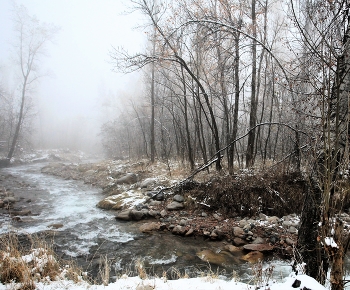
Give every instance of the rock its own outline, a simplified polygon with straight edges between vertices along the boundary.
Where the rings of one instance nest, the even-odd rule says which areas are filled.
[[[240,221],[239,224],[240,227],[243,228],[248,224],[247,220],[244,219]]]
[[[214,213],[213,216],[216,220],[221,221],[222,219],[223,218],[218,215],[219,214]]]
[[[143,219],[147,217],[148,215],[148,211],[146,210],[140,210],[142,211],[136,210],[131,210],[129,214],[130,218],[133,220],[134,220],[138,221]]]
[[[251,243],[254,244],[263,244],[267,242],[263,239],[264,238],[258,237]]]
[[[286,241],[286,242],[289,246],[293,246],[295,243],[293,240],[287,237],[285,241]]]
[[[146,233],[153,231],[156,231],[160,229],[160,225],[158,223],[154,222],[149,222],[151,223],[146,223],[140,226],[139,228],[141,232]]]
[[[233,235],[236,237],[240,238],[244,238],[246,234],[242,228],[238,227],[234,227],[233,230]]]
[[[118,195],[112,195],[100,201],[96,206],[100,208],[108,210],[113,208],[113,206],[115,210],[121,209],[122,206],[121,201],[121,197]]]
[[[219,237],[218,236],[215,231],[212,231],[210,234],[210,238],[214,240],[215,240]]]
[[[237,237],[233,239],[233,245],[237,246],[238,247],[245,245],[247,243],[242,239]]]
[[[267,216],[265,214],[261,213],[259,215],[259,219],[262,221],[266,221],[267,220]]]
[[[18,222],[22,222],[22,220],[19,216],[15,216],[11,218],[13,219],[11,220]]]
[[[203,212],[201,214],[202,217],[207,217],[208,216],[207,213]]]
[[[194,232],[193,228],[191,228],[186,232],[185,236],[191,236]]]
[[[293,282],[292,287],[293,288],[299,288],[301,284],[301,281],[297,279]]]
[[[269,222],[273,224],[277,224],[280,220],[277,216],[270,216],[272,217],[268,217],[267,220]]]
[[[155,217],[160,216],[160,212],[158,211],[153,210],[149,210],[148,215],[155,218]]]
[[[11,215],[20,216],[26,216],[31,215],[31,211],[29,210],[22,210],[20,211],[13,211],[12,210]]]
[[[187,221],[183,219],[181,219],[179,223],[181,226],[185,226],[187,223]]]
[[[291,226],[288,230],[289,233],[296,234],[298,232],[296,228],[293,226]]]
[[[188,231],[187,230],[185,227],[178,225],[176,226],[172,229],[172,233],[176,235],[186,235],[184,234]]]
[[[258,263],[258,262],[263,260],[263,253],[262,253],[258,251],[253,251],[241,257],[241,259],[250,263]]]
[[[137,182],[137,175],[134,173],[127,173],[126,175],[120,178],[115,181],[115,184],[133,184]]]
[[[243,251],[240,248],[233,245],[226,245],[224,248],[224,250],[228,251],[232,254],[239,254]]]
[[[46,226],[49,228],[56,229],[61,228],[65,225],[58,223],[57,224],[53,224]]]
[[[289,247],[286,247],[284,251],[286,255],[292,256],[294,253],[293,252],[293,248],[291,246],[287,246]]]
[[[283,221],[282,225],[284,228],[288,228],[293,224],[289,221]]]
[[[3,208],[4,206],[4,204],[3,200],[0,200],[0,208]]]
[[[124,210],[120,212],[116,215],[116,219],[124,220],[126,221],[130,221],[131,219],[130,215],[131,211],[130,209],[126,209],[128,210]]]
[[[167,215],[167,211],[163,209],[160,213],[161,217],[165,217]]]
[[[221,266],[226,266],[231,265],[237,263],[237,258],[236,258],[229,253],[225,251],[222,251],[218,253],[213,252],[212,250],[206,249],[197,253],[197,256],[203,261],[213,264]]]
[[[153,200],[157,201],[161,202],[159,201],[164,201],[165,197],[164,192],[159,192],[155,194],[152,198]]]
[[[217,228],[213,230],[213,233],[215,233],[217,239],[221,240],[225,237],[224,232],[219,228]]]
[[[166,210],[176,210],[183,209],[184,207],[183,203],[180,203],[176,201],[171,202],[170,204],[168,204],[166,208],[168,209]]]
[[[157,206],[161,204],[163,202],[155,200],[150,200],[149,202],[149,206]]]
[[[6,196],[3,200],[3,203],[15,203],[16,201],[15,197],[11,196],[7,197]]]
[[[156,184],[157,180],[156,178],[147,178],[141,182],[140,185],[141,188],[151,188]]]
[[[173,199],[175,201],[180,203],[184,202],[184,197],[181,195],[178,194],[174,196]]]
[[[271,251],[275,248],[271,245],[267,244],[246,244],[248,245],[244,245],[243,247],[245,250],[254,251],[264,252],[269,251]]]
[[[243,228],[244,232],[246,232],[246,233],[250,231],[251,229],[251,225],[250,224],[246,224]]]
[[[154,286],[150,285],[143,285],[143,283],[138,285],[137,284],[136,290],[153,290],[154,288]]]
[[[211,232],[205,230],[204,232],[203,230],[203,235],[208,237],[209,235],[210,237]]]

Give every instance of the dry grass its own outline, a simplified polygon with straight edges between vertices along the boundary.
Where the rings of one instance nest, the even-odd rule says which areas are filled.
[[[0,282],[4,284],[13,283],[20,284],[20,289],[35,289],[35,283],[41,281],[53,281],[62,278],[66,278],[76,282],[81,281],[81,270],[78,268],[58,260],[53,250],[52,244],[49,244],[45,241],[34,236],[28,236],[32,246],[28,248],[24,248],[19,241],[17,235],[13,233],[0,236]]]

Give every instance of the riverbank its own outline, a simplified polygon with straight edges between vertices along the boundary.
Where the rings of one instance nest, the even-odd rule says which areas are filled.
[[[170,172],[165,164],[159,164],[149,165],[140,161],[136,163],[130,163],[123,161],[105,161],[97,163],[84,164],[72,163],[52,163],[46,166],[39,164],[37,168],[43,167],[42,172],[61,176],[67,180],[83,180],[88,186],[103,187],[100,201],[93,204],[105,208],[106,213],[113,214],[120,219],[122,212],[130,221],[123,222],[126,227],[138,227],[140,232],[148,233],[141,238],[148,240],[153,250],[144,250],[148,256],[155,251],[160,252],[159,247],[163,248],[160,241],[165,240],[169,243],[175,243],[177,237],[188,239],[188,247],[193,241],[204,240],[207,246],[197,246],[193,253],[204,262],[223,267],[233,263],[240,265],[244,261],[255,262],[260,259],[270,258],[275,254],[291,257],[286,251],[286,247],[290,246],[292,250],[298,234],[288,232],[292,226],[297,230],[298,226],[298,215],[289,214],[281,217],[275,216],[268,216],[261,213],[255,216],[243,217],[228,214],[222,209],[212,209],[209,202],[205,202],[197,196],[203,196],[203,183],[207,189],[209,184],[213,182],[213,176],[205,176],[211,180],[199,179],[194,184],[180,187],[176,186],[185,177],[185,172],[180,170],[181,164],[173,164]],[[12,176],[7,175],[3,180],[14,188],[21,188],[25,192],[38,190],[41,186],[34,186],[21,180],[20,175]],[[168,263],[181,258],[194,259],[179,251],[171,250],[167,252],[162,251],[160,263],[164,263],[163,255]],[[21,204],[27,208],[35,209],[36,199],[29,201],[14,192],[15,202],[10,206],[19,209]],[[49,231],[65,234],[65,224],[64,222],[45,229]],[[28,222],[29,216],[12,215],[12,223],[24,224]],[[115,243],[106,243],[106,248],[113,251],[119,250],[119,246],[114,250]],[[163,197],[158,195],[160,188],[171,188],[163,192]],[[86,232],[75,229],[78,235],[86,235]],[[170,209],[168,205],[175,204],[181,208]],[[148,267],[154,267],[154,261],[150,261]],[[64,198],[74,199],[73,193]],[[239,177],[241,181],[246,173],[244,173]],[[5,187],[7,193],[11,190]],[[242,246],[236,243],[242,241]],[[218,184],[219,177],[215,177]],[[34,215],[36,210],[31,210]],[[140,256],[145,254],[140,252]]]

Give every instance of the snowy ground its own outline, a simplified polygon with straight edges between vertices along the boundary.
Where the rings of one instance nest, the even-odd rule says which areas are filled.
[[[143,280],[138,277],[129,277],[125,276],[107,286],[99,285],[90,285],[84,282],[78,283],[65,280],[46,283],[41,282],[36,284],[36,289],[44,290],[65,289],[81,290],[86,289],[97,290],[101,289],[106,290],[125,289],[148,290],[154,289],[159,290],[186,289],[209,290],[250,290],[257,289],[256,286],[249,285],[234,281],[226,281],[209,277],[173,280],[164,280],[159,278],[147,280]],[[319,284],[314,279],[304,275],[295,276],[291,275],[290,277],[286,278],[284,283],[277,283],[271,282],[268,284],[263,285],[258,289],[265,290],[285,290],[300,289],[325,290],[326,288]],[[20,285],[12,284],[8,284],[6,285],[0,284],[0,290],[16,289],[20,289]],[[302,283],[297,287],[291,287],[297,279]]]

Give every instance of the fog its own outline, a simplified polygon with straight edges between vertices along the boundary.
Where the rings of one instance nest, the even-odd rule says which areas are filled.
[[[29,15],[35,15],[40,22],[52,23],[60,28],[54,42],[47,45],[47,54],[42,60],[40,67],[43,76],[36,85],[33,103],[36,114],[35,123],[35,132],[32,140],[34,145],[41,148],[66,148],[87,150],[100,148],[98,135],[101,124],[112,115],[122,109],[122,100],[139,92],[135,89],[129,89],[139,87],[140,75],[136,73],[125,75],[111,71],[112,66],[109,62],[108,52],[112,46],[116,47],[121,46],[132,52],[143,50],[145,46],[145,35],[143,31],[134,29],[142,23],[142,17],[135,13],[124,13],[128,10],[126,5],[128,1],[114,0],[17,0],[16,5],[23,4],[28,10]],[[0,0],[0,81],[6,85],[13,83],[12,73],[13,61],[13,53],[11,43],[14,37],[12,16],[13,8],[13,1],[7,0]]]

